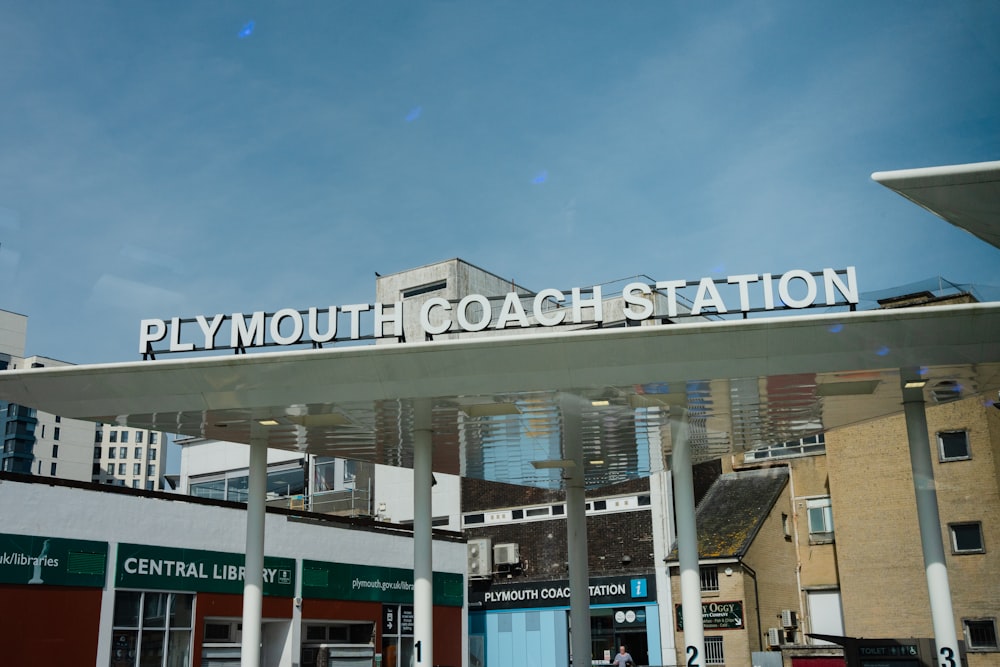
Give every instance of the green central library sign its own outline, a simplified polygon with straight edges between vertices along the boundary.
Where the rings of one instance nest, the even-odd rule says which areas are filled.
[[[244,587],[245,554],[120,543],[118,547],[117,571],[115,579],[117,587],[153,590],[175,590],[199,592],[242,594]],[[295,561],[289,558],[265,557],[264,562],[263,595],[293,598],[295,591]]]

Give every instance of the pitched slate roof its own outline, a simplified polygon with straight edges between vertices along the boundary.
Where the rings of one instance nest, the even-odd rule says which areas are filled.
[[[696,517],[700,558],[741,557],[745,554],[780,495],[788,479],[787,468],[772,468],[722,474],[710,488],[696,509]],[[675,542],[669,558],[672,562],[677,560],[677,546]]]

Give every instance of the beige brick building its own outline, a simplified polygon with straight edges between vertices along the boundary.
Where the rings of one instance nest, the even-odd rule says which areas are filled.
[[[840,428],[807,442],[784,444],[735,456],[727,462],[735,470],[788,467],[790,500],[788,510],[796,557],[798,628],[785,646],[816,644],[806,636],[811,633],[870,638],[929,638],[934,636],[914,498],[914,491],[904,419],[901,415]],[[965,643],[969,667],[1000,665],[1000,652],[997,647],[997,620],[1000,610],[1000,412],[991,401],[972,399],[950,402],[948,388],[927,387],[927,418],[942,531],[958,638]],[[758,576],[760,590],[785,587],[787,578],[778,574],[773,582],[766,576]]]
[[[836,526],[838,562],[846,634],[853,636],[933,637],[912,483],[903,417],[898,416],[831,432],[827,438],[829,476]],[[934,455],[934,473],[958,637],[966,642],[969,666],[1000,664],[1000,653],[979,652],[977,646],[997,639],[996,621],[1000,613],[1000,494],[998,483],[1000,444],[1000,411],[973,398],[964,401],[927,406],[927,419]]]
[[[723,474],[710,488],[698,506],[697,514],[703,613],[705,632],[706,664],[750,664],[752,653],[767,650],[769,628],[779,625],[783,610],[798,610],[798,588],[795,574],[796,554],[788,520],[791,496],[788,471],[781,467]],[[684,645],[676,603],[673,611],[677,664],[687,664],[688,656],[682,655]],[[675,550],[669,560],[672,592],[680,590]]]

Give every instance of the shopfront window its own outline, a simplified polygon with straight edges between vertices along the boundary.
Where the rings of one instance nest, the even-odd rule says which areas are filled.
[[[110,667],[186,667],[190,662],[194,594],[129,591],[117,591],[115,599]]]

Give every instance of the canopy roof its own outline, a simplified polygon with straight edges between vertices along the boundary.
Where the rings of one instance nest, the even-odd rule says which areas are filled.
[[[704,459],[759,446],[794,440],[832,428],[899,412],[901,403],[900,368],[924,379],[929,401],[976,395],[995,399],[1000,382],[1000,304],[959,305],[501,337],[7,371],[0,373],[0,397],[59,415],[237,442],[264,441],[270,447],[405,466],[412,466],[414,401],[429,398],[433,407],[434,470],[512,483],[556,487],[562,483],[561,468],[582,451],[587,485],[594,487],[665,468],[670,450],[668,419],[683,407],[688,416],[695,457]]]
[[[1000,303],[927,307],[719,322],[702,322],[514,336],[9,371],[0,373],[0,398],[65,416],[229,441],[405,466],[412,466],[415,405],[432,405],[434,470],[512,483],[557,487],[565,481],[562,468],[582,460],[587,486],[594,487],[665,468],[671,450],[668,421],[684,412],[696,460],[791,441],[837,427],[901,412],[901,378],[923,381],[929,402],[977,396],[987,404],[997,404],[1000,376]],[[1000,248],[1000,161],[976,164],[876,173],[872,178],[947,220]]]
[[[954,225],[966,230],[995,247],[1000,247],[1000,161],[880,172],[873,173],[871,178]]]

